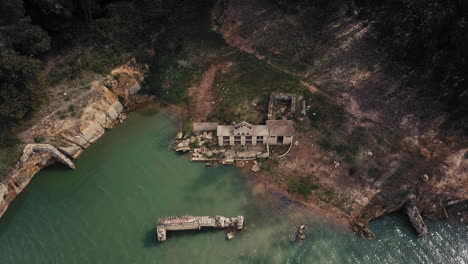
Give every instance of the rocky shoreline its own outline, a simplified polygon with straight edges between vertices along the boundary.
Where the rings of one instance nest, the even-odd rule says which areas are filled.
[[[154,98],[150,96],[137,95],[143,80],[143,71],[137,65],[134,59],[126,64],[118,67],[102,80],[97,80],[90,83],[90,89],[80,94],[74,99],[75,105],[79,105],[80,114],[64,118],[60,117],[60,111],[56,111],[39,119],[36,124],[20,134],[26,144],[20,160],[0,184],[0,217],[4,214],[10,204],[14,199],[28,184],[36,173],[43,168],[55,163],[59,162],[70,168],[74,169],[73,159],[78,158],[84,150],[99,139],[105,132],[124,120],[127,112],[131,111],[136,106],[153,100]],[[32,139],[45,138],[43,144],[36,144]]]

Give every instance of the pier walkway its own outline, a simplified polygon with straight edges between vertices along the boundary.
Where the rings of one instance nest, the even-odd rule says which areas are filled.
[[[243,229],[244,217],[240,216],[233,218],[229,218],[222,216],[217,216],[214,218],[207,216],[173,216],[159,219],[156,230],[157,236],[158,241],[162,242],[167,239],[166,235],[167,231],[188,230],[200,230],[205,227],[213,228],[217,229],[234,228],[238,230]]]

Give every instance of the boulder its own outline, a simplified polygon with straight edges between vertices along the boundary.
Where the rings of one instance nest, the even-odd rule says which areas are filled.
[[[123,109],[123,105],[118,101],[117,101],[113,103],[109,109],[113,109],[117,114],[117,117],[113,118],[110,118],[115,120],[118,116],[121,112],[122,114]]]
[[[227,240],[232,240],[234,237],[234,232],[230,231],[228,231],[226,236]]]
[[[131,86],[128,88],[127,89],[129,94],[132,95],[136,94],[141,88],[141,86],[139,82],[135,81],[135,83]]]
[[[244,161],[240,160],[241,161],[236,161],[235,166],[239,168],[244,168],[246,164],[245,163]]]
[[[254,161],[254,163],[252,167],[251,166],[251,171],[256,173],[260,171],[260,167],[257,161]]]
[[[430,180],[429,179],[429,176],[427,174],[423,174],[421,177],[421,180],[426,181]]]
[[[58,148],[59,150],[60,151],[69,157],[75,159],[81,154],[83,149],[77,146],[69,146],[65,147],[60,147]]]
[[[86,123],[80,127],[80,130],[83,138],[89,143],[93,143],[99,139],[104,133],[105,131],[103,127],[98,123],[94,121],[89,121],[91,122]]]
[[[84,137],[77,132],[71,129],[63,131],[60,135],[63,136],[61,137],[67,141],[71,142],[80,147],[84,149],[89,147],[90,144],[89,143]]]

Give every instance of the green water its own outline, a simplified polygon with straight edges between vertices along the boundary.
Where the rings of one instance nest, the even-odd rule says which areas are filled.
[[[378,238],[373,240],[363,240],[342,230],[339,226],[275,195],[262,193],[252,186],[247,177],[233,167],[205,168],[203,164],[189,162],[185,156],[180,156],[166,148],[175,131],[175,121],[163,111],[154,112],[146,110],[132,114],[124,124],[110,131],[76,161],[77,169],[73,171],[56,167],[41,171],[0,220],[0,264],[46,263],[204,263],[358,263],[468,263],[467,227],[447,222],[428,223],[432,233],[425,238],[417,239],[402,218],[387,217],[374,223],[372,227]],[[158,217],[183,214],[236,216],[245,214],[248,230],[237,235],[233,241],[224,241],[224,231],[193,232],[169,234],[168,241],[162,244],[156,243],[154,227]],[[288,242],[288,237],[294,230],[294,224],[307,223],[309,227],[308,239],[302,244]]]

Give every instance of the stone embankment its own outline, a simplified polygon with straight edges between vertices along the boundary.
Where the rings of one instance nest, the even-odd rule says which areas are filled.
[[[71,159],[75,159],[86,149],[103,135],[107,129],[111,128],[116,124],[122,122],[125,117],[124,113],[136,105],[151,100],[151,97],[136,95],[140,89],[140,85],[143,80],[143,75],[133,60],[127,64],[114,69],[111,74],[103,79],[91,82],[89,90],[85,91],[73,98],[73,105],[78,109],[80,113],[64,118],[59,115],[71,105],[64,102],[64,109],[58,109],[40,119],[29,129],[21,133],[20,137],[27,143],[34,138],[43,138],[45,144],[27,144],[23,151],[23,155],[14,168],[0,185],[0,218],[6,210],[11,202],[27,185],[35,174],[46,166],[59,162],[70,168],[75,167]]]

